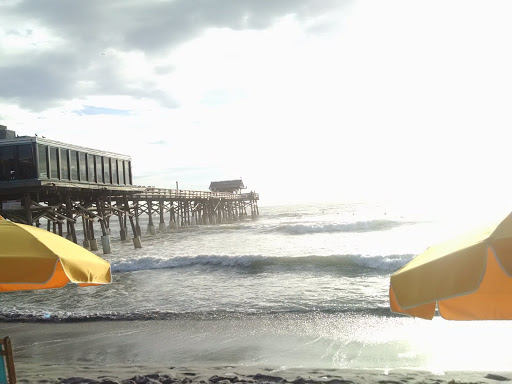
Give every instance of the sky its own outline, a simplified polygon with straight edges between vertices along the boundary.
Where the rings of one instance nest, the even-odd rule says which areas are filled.
[[[505,1],[467,1],[217,0],[148,0],[34,1],[0,0],[0,123],[22,135],[41,135],[57,141],[131,155],[135,184],[180,189],[207,190],[211,181],[243,178],[246,188],[260,193],[261,204],[311,202],[386,200],[426,207],[453,206],[512,209],[511,146],[512,106],[512,3]]]

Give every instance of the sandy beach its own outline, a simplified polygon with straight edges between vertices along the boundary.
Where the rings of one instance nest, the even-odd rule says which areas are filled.
[[[314,344],[298,340],[284,345],[285,340],[274,335],[275,348],[270,348],[271,341],[264,341],[263,333],[259,331],[251,336],[249,330],[259,326],[256,322],[242,322],[246,326],[238,332],[246,343],[243,347],[240,340],[236,340],[233,324],[225,321],[201,322],[132,322],[21,323],[15,322],[3,323],[1,329],[2,334],[11,336],[13,343],[18,383],[184,383],[216,383],[225,384],[241,382],[306,384],[311,383],[390,383],[493,383],[512,379],[512,372],[486,370],[474,371],[433,371],[392,367],[376,368],[333,368],[323,362],[321,357],[309,356],[316,350]],[[391,354],[393,349],[384,350],[382,346],[374,345],[367,348]],[[388,356],[379,356],[383,361],[392,359]],[[347,345],[343,348],[348,352],[353,346]],[[215,332],[219,337],[214,337],[208,332]],[[306,359],[315,359],[309,365]],[[224,328],[225,332],[219,332],[219,328]],[[368,353],[360,350],[360,354]]]
[[[65,383],[69,384],[102,383],[184,383],[216,383],[220,384],[241,383],[282,383],[305,384],[319,383],[334,384],[351,383],[408,384],[431,383],[496,383],[502,381],[509,381],[512,377],[512,372],[447,372],[440,374],[435,374],[431,372],[410,370],[394,370],[387,372],[381,370],[319,369],[308,369],[302,368],[282,369],[225,366],[221,367],[204,367],[190,366],[186,367],[128,366],[93,366],[46,365],[17,363],[18,383]]]

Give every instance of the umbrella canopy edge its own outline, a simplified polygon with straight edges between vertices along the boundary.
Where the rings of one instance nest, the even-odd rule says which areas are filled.
[[[71,282],[79,284],[98,285],[111,283],[112,279],[111,274],[110,264],[105,260],[67,239],[58,236],[54,236],[51,232],[35,227],[21,224],[16,224],[24,229],[31,234],[59,259],[63,272]]]
[[[111,265],[105,260],[80,246],[64,238],[42,229],[36,227],[4,220],[0,220],[0,236],[2,247],[0,247],[0,291],[7,291],[58,288],[62,287],[70,281],[83,286],[108,284],[112,282]]]
[[[485,273],[487,261],[486,255],[487,243],[481,242],[449,254],[439,255],[434,248],[418,256],[416,266],[400,270],[391,275],[390,282],[399,304],[402,308],[406,309],[463,294],[467,294],[478,289]]]

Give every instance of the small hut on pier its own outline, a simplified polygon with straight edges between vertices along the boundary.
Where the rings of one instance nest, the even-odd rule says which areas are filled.
[[[238,180],[216,181],[211,182],[209,189],[212,192],[218,192],[237,193],[241,193],[241,190],[246,188],[243,183],[244,182],[240,179]]]

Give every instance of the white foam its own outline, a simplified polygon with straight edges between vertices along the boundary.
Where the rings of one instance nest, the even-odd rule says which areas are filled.
[[[404,265],[414,257],[412,254],[379,256],[357,255],[304,256],[288,257],[276,257],[257,255],[243,255],[239,256],[215,254],[215,255],[180,256],[166,259],[157,257],[148,256],[135,259],[124,259],[117,261],[111,263],[113,272],[130,272],[134,271],[145,270],[188,267],[200,265],[204,266],[239,267],[245,268],[253,266],[257,262],[264,262],[268,265],[284,266],[291,265],[295,268],[300,267],[301,264],[310,266],[315,264],[321,267],[326,265],[343,267],[343,265],[352,264],[358,265],[362,267],[381,270],[394,270],[399,268]]]
[[[198,255],[196,256],[182,256],[165,259],[151,256],[134,259],[125,259],[113,262],[112,265],[112,270],[115,272],[125,272],[132,271],[156,269],[175,268],[198,265],[207,265],[233,267],[239,266],[244,267],[250,266],[254,260],[260,260],[265,257],[258,255],[235,256],[229,255]]]
[[[354,257],[354,263],[365,267],[382,270],[396,270],[400,268],[414,258],[414,254],[403,254],[401,255],[373,256],[362,256]]]
[[[398,226],[406,224],[398,221],[380,220],[372,220],[368,221],[361,221],[345,223],[314,222],[306,223],[293,223],[280,225],[277,229],[291,234],[303,234],[345,232],[364,232],[388,230]]]

